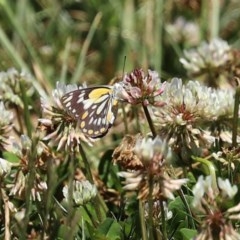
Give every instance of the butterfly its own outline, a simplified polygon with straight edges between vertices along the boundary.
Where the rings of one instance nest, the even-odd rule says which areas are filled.
[[[87,136],[91,138],[96,138],[103,137],[108,131],[111,126],[112,126],[117,114],[118,105],[118,101],[115,95],[114,86],[94,86],[92,87],[82,88],[66,93],[61,99],[62,104],[70,116],[77,120],[80,128],[83,133]]]

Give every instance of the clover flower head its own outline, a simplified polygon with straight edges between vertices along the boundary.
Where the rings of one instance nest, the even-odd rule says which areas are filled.
[[[203,85],[196,81],[190,81],[185,84],[183,84],[181,79],[173,78],[170,82],[165,84],[165,89],[160,99],[167,104],[160,107],[156,106],[153,107],[153,112],[152,116],[153,122],[157,131],[162,136],[170,140],[171,146],[177,145],[179,152],[185,152],[189,151],[188,158],[193,154],[196,155],[200,154],[207,146],[211,146],[214,142],[216,136],[211,135],[211,132],[198,127],[203,123],[208,124],[211,126],[216,122],[221,123],[222,130],[228,129],[223,126],[227,126],[229,121],[233,115],[234,93],[232,90],[220,89],[214,89]]]
[[[180,16],[172,24],[168,24],[166,27],[167,31],[173,40],[174,41],[180,43],[184,43],[184,44],[192,46],[198,44],[200,39],[200,32],[199,27],[196,23],[187,21],[186,20],[184,17]]]
[[[34,92],[34,89],[32,84],[33,80],[32,76],[28,73],[24,71],[20,72],[13,68],[10,69],[8,69],[5,73],[4,71],[0,72],[0,100],[4,101],[5,102],[9,102],[14,104],[22,108],[23,108],[23,102],[20,96],[21,96],[21,89],[20,85],[22,84],[24,87],[27,96],[32,96]]]
[[[97,190],[96,186],[92,184],[88,181],[87,180],[83,180],[81,181],[74,181],[73,184],[73,200],[74,202],[77,206],[86,204],[87,203],[96,196],[97,192]],[[63,189],[63,194],[66,201],[68,202],[69,198],[69,188],[67,184]]]
[[[12,175],[14,178],[14,179],[13,183],[7,185],[7,186],[10,190],[9,196],[14,196],[21,199],[24,199],[26,191],[26,186],[28,179],[28,171],[23,165],[23,169],[18,171],[17,173]],[[47,190],[48,189],[47,184],[45,181],[43,181],[38,173],[37,172],[34,181],[33,186],[31,189],[31,199],[34,201],[42,201],[42,196]]]
[[[166,104],[160,107],[157,106],[153,107],[153,122],[157,131],[164,137],[170,140],[171,146],[177,146],[180,152],[188,152],[187,148],[190,150],[189,154],[199,154],[200,146],[209,146],[214,142],[214,138],[207,132],[198,127],[201,122],[208,121],[212,121],[215,113],[212,109],[212,102],[210,102],[212,98],[212,89],[201,85],[195,81],[190,81],[186,84],[183,84],[181,79],[173,78],[170,83],[166,83],[164,92],[161,96],[161,98]]]
[[[26,135],[21,135],[20,138],[20,142],[13,138],[12,140],[11,138],[11,152],[15,154],[15,155],[21,159],[25,159],[23,160],[25,161],[27,157],[27,154],[31,151],[32,143],[31,139]]]
[[[221,192],[221,195],[223,198],[227,198],[232,199],[236,194],[238,190],[237,186],[235,185],[231,186],[229,179],[226,179],[224,180],[220,178],[218,178],[218,185]]]
[[[134,151],[142,162],[146,164],[153,160],[154,158],[158,158],[160,163],[162,159],[168,160],[171,159],[172,156],[170,148],[168,146],[167,142],[162,140],[161,138],[157,136],[155,139],[149,138],[142,138],[144,139],[139,138],[136,143]]]
[[[164,199],[173,199],[175,198],[173,192],[180,189],[182,185],[186,184],[188,180],[189,179],[174,179],[170,178],[167,174],[164,174],[164,172],[165,168],[162,168],[162,170],[158,172],[155,172],[155,174],[153,177],[153,185],[152,198],[155,200]],[[143,200],[147,200],[149,197],[149,190],[150,188],[148,178],[148,174],[147,170],[143,171],[144,170],[138,170],[140,171],[129,172],[131,171],[125,172],[123,171],[118,173],[119,176],[125,178],[124,185],[123,189],[127,191],[138,191],[138,198]]]
[[[139,134],[138,136],[134,136],[128,135],[124,137],[121,143],[114,151],[112,156],[113,158],[113,162],[118,164],[124,168],[124,169],[133,170],[138,170],[143,168],[143,164],[142,162],[137,155],[134,150],[135,149],[136,141],[140,138]]]
[[[6,160],[2,158],[0,158],[0,177],[4,176],[10,173],[12,165],[11,163]]]
[[[192,203],[193,211],[199,212],[200,211],[203,218],[203,224],[201,225],[199,234],[194,238],[198,240],[203,239],[216,239],[217,236],[219,240],[220,239],[239,239],[240,235],[234,229],[232,224],[232,220],[240,220],[239,210],[240,212],[240,204],[229,208],[229,205],[225,204],[235,196],[238,190],[235,185],[231,185],[228,179],[224,180],[218,177],[218,185],[217,190],[213,185],[213,181],[211,176],[207,176],[204,180],[204,176],[200,176],[196,184],[193,189],[194,198]]]
[[[199,208],[201,206],[201,202],[204,195],[207,191],[208,196],[212,199],[214,198],[214,192],[212,188],[212,180],[211,176],[207,176],[204,180],[204,177],[201,175],[198,179],[198,180],[192,191],[194,196],[194,198],[192,204],[195,208]]]
[[[0,102],[0,111],[1,115],[0,122],[0,149],[5,149],[9,143],[9,132],[11,131],[12,127],[13,113],[7,110],[4,105],[3,102]]]
[[[78,122],[72,118],[69,114],[63,107],[61,103],[61,99],[63,95],[70,91],[76,90],[78,89],[77,85],[67,85],[67,86],[63,84],[57,83],[57,89],[53,90],[52,97],[52,102],[48,101],[45,99],[41,99],[41,103],[43,115],[43,118],[39,119],[40,128],[45,131],[45,136],[41,139],[44,141],[48,141],[50,146],[57,146],[57,150],[64,148],[71,151],[75,150],[77,145],[79,145],[81,141],[88,143],[90,145],[95,140],[84,135],[78,126]]]
[[[123,79],[120,83],[116,84],[116,97],[131,104],[137,104],[141,103],[145,105],[154,104],[155,102],[155,98],[163,93],[164,89],[164,84],[161,84],[161,82],[157,72],[155,71],[148,70],[148,74],[146,76],[142,69],[135,69],[134,71],[129,74],[126,74]]]
[[[178,189],[188,181],[185,179],[172,179],[167,175],[166,170],[166,166],[167,160],[172,157],[171,150],[166,142],[158,137],[154,139],[146,138],[146,139],[139,136],[139,139],[136,140],[135,147],[131,149],[137,157],[138,161],[142,162],[141,168],[136,169],[128,168],[124,171],[118,173],[119,176],[125,178],[124,185],[124,189],[128,191],[138,191],[138,198],[146,200],[149,196],[150,187],[149,184],[149,178],[153,179],[152,180],[152,196],[154,200],[164,198],[174,199],[173,192]]]
[[[202,73],[200,72],[205,72],[206,69],[218,69],[224,66],[227,62],[231,60],[232,56],[230,47],[226,41],[219,39],[214,39],[208,43],[204,42],[197,48],[184,51],[184,58],[181,58],[180,61],[187,70],[190,75],[197,74]]]

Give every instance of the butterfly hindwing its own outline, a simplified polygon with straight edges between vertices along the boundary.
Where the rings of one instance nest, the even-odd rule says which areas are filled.
[[[114,98],[112,92],[112,87],[102,86],[100,87],[92,87],[80,89],[70,92],[64,95],[61,100],[63,105],[71,116],[75,118],[79,122],[79,126],[83,133],[88,136],[93,138],[100,137],[104,136],[112,125],[115,119],[117,111],[117,102]]]

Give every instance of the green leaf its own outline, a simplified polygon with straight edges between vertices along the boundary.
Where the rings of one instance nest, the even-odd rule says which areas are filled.
[[[19,158],[14,154],[10,152],[3,152],[3,155],[4,159],[5,159],[12,163],[19,163]]]
[[[173,201],[170,202],[168,206],[170,212],[171,210],[173,214],[173,216],[168,222],[169,229],[168,230],[169,232],[174,234],[173,236],[177,239],[183,239],[179,237],[182,235],[179,233],[180,229],[189,227],[187,219],[187,211],[180,197],[176,197]],[[187,195],[185,196],[188,203],[190,204],[192,197]]]
[[[173,214],[175,217],[175,219],[177,222],[185,220],[187,211],[186,210],[186,209],[180,197],[176,197],[173,201],[170,202],[168,208],[169,206],[169,210],[173,212]],[[187,196],[185,196],[186,198],[188,203],[190,204],[191,202],[193,197],[185,195]]]
[[[196,236],[197,232],[198,231],[190,229],[184,228],[182,228],[179,232],[181,233],[182,237],[181,239],[184,240],[188,240],[193,239],[194,236]]]
[[[110,218],[107,218],[98,228],[94,235],[94,239],[99,240],[118,240],[122,239],[122,231],[121,227],[117,221]]]

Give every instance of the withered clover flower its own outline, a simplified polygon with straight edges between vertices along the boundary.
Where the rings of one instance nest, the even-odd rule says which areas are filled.
[[[62,96],[71,91],[81,88],[76,85],[65,85],[57,82],[57,89],[53,90],[52,97],[51,101],[45,99],[41,99],[41,103],[43,118],[39,119],[40,128],[45,131],[45,136],[41,139],[44,141],[48,141],[48,146],[52,146],[52,147],[56,146],[58,150],[65,148],[65,150],[71,150],[69,151],[79,150],[75,148],[80,144],[81,141],[88,143],[90,145],[94,140],[84,135],[80,129],[78,125],[79,123],[71,117],[67,111],[64,108],[61,102]]]
[[[115,149],[112,156],[113,158],[113,162],[118,164],[124,168],[122,169],[132,170],[136,170],[143,169],[143,164],[137,155],[134,150],[135,148],[136,142],[140,137],[140,135],[134,136],[128,135],[124,137],[120,145],[116,148]]]
[[[122,81],[117,84],[116,85],[116,93],[117,91],[116,97],[131,104],[138,104],[140,103],[146,106],[150,104],[156,104],[155,98],[160,95],[161,95],[164,90],[164,83],[161,83],[160,79],[157,72],[155,71],[148,70],[147,76],[142,69],[135,69],[134,71],[129,74],[125,74],[125,75]]]
[[[7,186],[10,190],[10,195],[16,196],[19,198],[23,198],[26,191],[26,187],[29,176],[29,173],[34,169],[29,169],[30,165],[29,166],[29,161],[34,161],[35,166],[36,170],[34,176],[34,181],[33,185],[31,189],[31,196],[32,200],[36,200],[41,201],[42,199],[42,195],[47,189],[47,184],[41,177],[37,170],[41,167],[40,157],[38,155],[36,159],[30,159],[32,156],[32,141],[29,137],[25,135],[21,135],[20,140],[20,144],[13,139],[12,142],[11,152],[15,154],[19,159],[19,163],[16,163],[12,166],[18,169],[11,175],[13,179],[12,183],[7,184]],[[37,145],[36,147],[37,152],[39,152],[38,148],[42,146]]]
[[[238,190],[236,185],[231,185],[228,179],[224,180],[218,177],[218,185],[217,189],[214,188],[211,176],[207,176],[204,180],[203,176],[200,176],[196,184],[193,189],[193,193],[194,197],[192,204],[194,212],[201,214],[202,222],[199,230],[199,234],[193,239],[200,240],[204,239],[208,240],[219,239],[223,240],[226,239],[236,240],[240,239],[240,234],[234,229],[233,220],[240,220],[240,204],[235,205],[237,206],[229,207],[231,203],[232,206],[234,196],[236,195]]]
[[[212,156],[214,160],[218,161],[219,164],[221,164],[221,168],[223,171],[223,169],[227,171],[229,170],[229,168],[233,171],[238,171],[238,167],[240,159],[240,151],[239,147],[235,148],[233,148],[232,146],[229,148],[222,148],[222,151],[220,151],[212,153]]]
[[[87,203],[97,195],[97,189],[95,185],[91,184],[88,180],[84,180],[80,181],[77,180],[73,182],[73,200],[74,202],[77,206],[86,204]],[[69,187],[67,184],[63,189],[63,194],[66,202],[67,201],[68,203],[69,199]]]
[[[199,126],[203,124],[210,126],[214,123],[218,122],[224,124],[229,125],[229,119],[231,119],[233,115],[234,92],[230,90],[225,90],[215,89],[201,85],[198,81],[190,81],[184,85],[181,79],[173,78],[171,82],[166,84],[165,89],[161,97],[162,102],[163,101],[167,103],[161,107],[154,107],[152,118],[156,129],[159,134],[165,138],[169,139],[172,147],[179,152],[183,159],[188,159],[192,154],[197,155],[213,144],[216,138],[208,131],[202,129]]]
[[[1,115],[0,122],[0,151],[6,149],[6,148],[9,143],[9,134],[12,128],[13,113],[7,110],[6,109],[3,102],[0,102],[0,111]]]
[[[143,168],[139,170],[132,171],[128,171],[118,172],[119,176],[125,178],[125,183],[124,189],[128,191],[138,191],[138,198],[140,199],[147,200],[150,194],[154,200],[169,198],[172,199],[174,198],[173,191],[180,189],[181,185],[185,184],[187,181],[187,179],[173,179],[167,174],[166,161],[172,158],[171,151],[166,141],[164,141],[157,137],[154,139],[148,138],[146,139],[141,137],[136,141],[135,150],[134,148],[135,153],[143,164]],[[150,188],[152,189],[152,193],[150,193]]]

